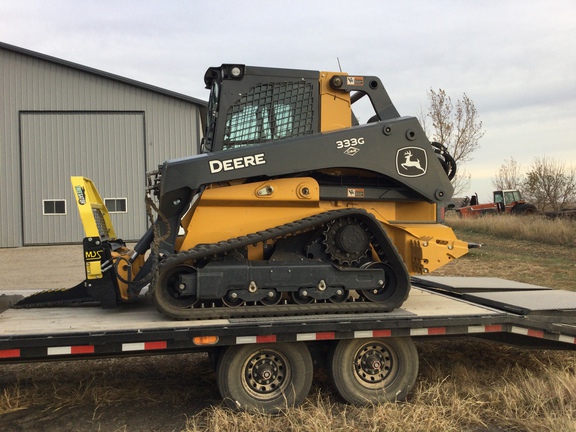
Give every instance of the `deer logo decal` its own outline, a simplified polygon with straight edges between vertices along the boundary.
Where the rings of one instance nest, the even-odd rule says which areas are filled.
[[[427,173],[427,155],[423,148],[415,147],[405,147],[397,150],[396,162],[396,166],[398,174],[405,177],[418,177]]]

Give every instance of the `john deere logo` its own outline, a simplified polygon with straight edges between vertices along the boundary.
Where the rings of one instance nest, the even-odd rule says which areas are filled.
[[[417,147],[405,147],[397,150],[396,162],[396,166],[398,174],[405,177],[418,177],[427,173],[427,155],[424,149]]]

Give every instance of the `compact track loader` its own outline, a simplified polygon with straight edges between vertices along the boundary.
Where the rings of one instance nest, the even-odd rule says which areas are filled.
[[[73,289],[44,291],[21,300],[19,308],[97,300],[106,308],[141,298],[145,286],[160,311],[175,319],[206,319],[240,316],[264,316],[393,310],[401,305],[409,294],[411,274],[426,274],[467,253],[467,244],[457,239],[451,229],[442,224],[443,205],[453,196],[450,180],[455,172],[456,164],[441,144],[429,142],[416,117],[400,117],[378,77],[228,64],[208,69],[204,80],[210,92],[201,154],[166,162],[156,171],[148,173],[147,202],[152,225],[132,251],[116,236],[103,202],[91,181],[81,177],[71,178],[85,230],[84,249],[87,279]],[[359,125],[351,106],[362,97],[368,97],[375,112],[366,124]]]

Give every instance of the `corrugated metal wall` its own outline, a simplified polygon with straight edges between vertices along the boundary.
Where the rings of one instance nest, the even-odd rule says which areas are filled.
[[[83,235],[71,191],[69,175],[83,175],[94,180],[103,197],[127,198],[128,213],[112,215],[117,234],[127,240],[138,239],[146,229],[144,197],[145,173],[167,159],[195,154],[200,134],[200,106],[189,101],[152,91],[148,89],[6,49],[0,46],[0,183],[0,248],[34,244],[79,242]],[[42,199],[67,199],[67,215],[42,215]]]
[[[130,239],[139,238],[146,229],[146,216],[143,210],[142,185],[145,178],[144,113],[122,113],[88,112],[84,113],[23,113],[21,117],[23,230],[24,244],[51,244],[61,242],[75,243],[84,236],[70,182],[70,175],[80,175],[93,179],[103,198],[126,198],[128,212],[111,214],[112,221],[118,235]],[[43,200],[65,200],[66,214],[43,215]]]

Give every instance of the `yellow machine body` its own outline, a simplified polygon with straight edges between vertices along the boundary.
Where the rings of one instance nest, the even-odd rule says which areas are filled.
[[[200,244],[209,244],[263,230],[328,211],[343,208],[360,208],[366,210],[382,223],[406,264],[410,273],[428,273],[467,253],[467,244],[457,239],[451,229],[442,224],[436,223],[436,206],[422,201],[407,202],[347,201],[320,201],[318,182],[311,178],[287,178],[220,187],[215,185],[205,190],[200,198],[183,219],[183,235],[178,238],[177,250],[188,250]],[[258,244],[249,249],[250,259],[262,259],[264,245]]]

